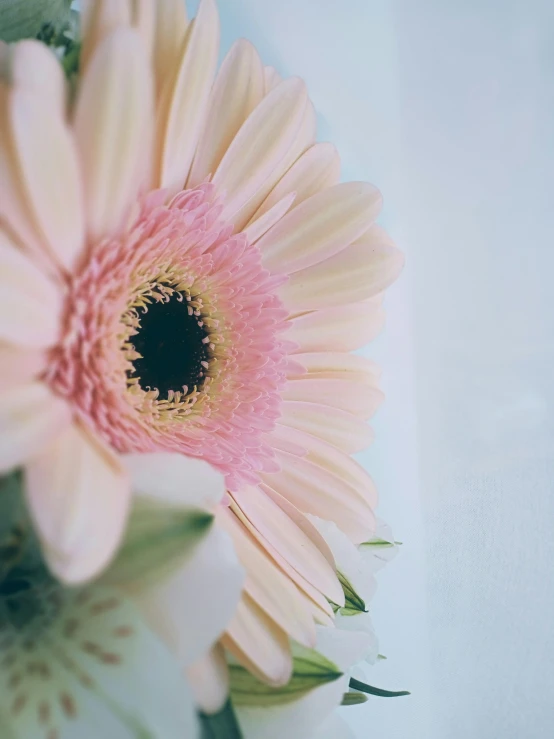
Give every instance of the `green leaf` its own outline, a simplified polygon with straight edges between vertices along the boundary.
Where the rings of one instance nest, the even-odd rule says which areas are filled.
[[[354,678],[351,678],[349,682],[349,687],[362,692],[380,697],[398,697],[410,695],[411,693],[407,691],[392,692],[378,688],[365,684],[365,683]]]
[[[363,693],[358,692],[354,691],[349,691],[351,692],[344,693],[341,705],[344,706],[358,705],[359,704],[364,703],[368,700],[367,696]]]
[[[260,681],[241,666],[233,664],[229,666],[230,674],[230,687],[231,697],[235,705],[256,706],[271,706],[283,704],[297,700],[312,690],[324,684],[337,680],[343,674],[334,663],[316,651],[293,644],[293,670],[291,678],[287,684],[278,688],[271,687]]]
[[[228,700],[223,708],[216,714],[209,715],[200,713],[201,728],[201,739],[242,739],[242,735],[230,700]]]
[[[372,547],[387,548],[391,548],[395,546],[401,546],[403,542],[397,541],[392,542],[379,538],[375,538],[362,543],[358,546],[363,547]]]
[[[0,39],[10,43],[26,38],[34,38],[45,24],[57,25],[64,22],[69,15],[71,0],[0,0]]]
[[[142,588],[156,582],[162,577],[184,562],[191,554],[201,538],[207,533],[213,521],[213,515],[204,511],[184,508],[162,503],[156,500],[147,498],[138,498],[133,507],[124,541],[112,565],[102,577],[103,584],[131,587],[138,584]]]
[[[345,597],[345,606],[340,609],[341,615],[354,615],[367,612],[365,601],[359,596],[350,582],[344,574],[340,572],[337,572],[338,578],[342,586]]]

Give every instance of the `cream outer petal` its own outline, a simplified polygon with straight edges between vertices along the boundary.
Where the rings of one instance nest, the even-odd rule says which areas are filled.
[[[381,292],[393,282],[401,272],[404,262],[403,254],[392,244],[389,238],[379,226],[373,226],[358,240],[346,248],[321,262],[296,272],[290,276],[289,281],[279,289],[280,296],[292,312],[305,311],[342,305],[371,298]]]
[[[238,131],[250,114],[261,101],[264,93],[263,68],[258,53],[251,43],[240,38],[231,48],[223,62],[211,91],[206,123],[202,132],[187,185],[190,188],[198,185],[209,175],[214,173]]]
[[[384,325],[385,316],[379,302],[374,298],[367,301],[354,303],[322,309],[305,313],[290,320],[290,327],[287,332],[287,339],[295,342],[299,345],[295,352],[304,352],[325,351],[332,347],[336,351],[348,352],[358,349],[372,341],[382,329]]]
[[[74,424],[67,429],[28,461],[25,468],[26,492],[29,508],[45,550],[45,556],[54,573],[67,584],[76,584],[89,580],[102,571],[114,555],[123,535],[130,502],[130,486],[128,477],[119,458],[86,430]]]
[[[316,265],[343,250],[362,235],[374,222],[380,211],[382,199],[377,189],[368,183],[358,182],[348,182],[339,184],[316,193],[288,213],[258,241],[264,264],[271,272],[289,274]]]
[[[53,395],[46,385],[37,381],[27,384],[5,387],[0,395],[0,472],[8,471],[27,462],[30,457],[39,453],[71,424],[71,411],[65,401]]]
[[[156,139],[156,182],[159,187],[168,188],[170,194],[174,194],[185,186],[196,147],[205,122],[211,88],[216,69],[219,40],[219,19],[214,0],[202,0],[198,13],[188,30],[181,58],[172,84],[165,87],[158,108]]]
[[[62,296],[54,284],[38,269],[33,260],[24,254],[8,237],[0,228],[0,340],[20,346],[31,348],[49,348],[57,341],[60,331],[62,304]]]
[[[273,622],[248,594],[244,593],[240,601],[236,611],[221,640],[222,646],[231,652],[239,662],[262,680],[277,687],[286,684],[290,678],[292,671],[292,658],[288,635]]]
[[[87,231],[92,240],[117,232],[144,183],[140,175],[146,172],[149,154],[153,104],[151,74],[141,40],[137,32],[121,26],[112,32],[98,45],[82,78],[74,114],[74,128],[80,156],[85,188]]]
[[[313,195],[338,183],[340,175],[340,159],[336,149],[331,143],[316,143],[304,152],[284,175],[264,201],[254,216],[259,217],[271,208],[284,197],[293,191],[296,195],[295,200],[295,208]]]
[[[65,121],[64,106],[44,105],[43,94],[16,87],[11,91],[8,110],[14,158],[17,163],[21,186],[38,232],[46,248],[64,268],[71,270],[84,245],[84,228],[83,197],[77,152],[71,132]]]
[[[257,197],[259,192],[272,176],[289,152],[302,123],[307,97],[304,83],[295,77],[281,83],[264,98],[247,119],[233,140],[213,176],[213,182],[227,194],[222,217],[235,220],[241,210]],[[242,224],[236,221],[236,227],[241,228]],[[254,206],[252,214],[258,207]]]

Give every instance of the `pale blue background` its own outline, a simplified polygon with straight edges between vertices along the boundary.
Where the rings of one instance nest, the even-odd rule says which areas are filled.
[[[219,0],[226,48],[238,35],[247,36],[282,73],[304,76],[321,119],[321,138],[333,139],[343,156],[345,178],[366,178],[380,185],[386,200],[384,222],[408,256],[406,272],[387,298],[388,327],[371,352],[383,367],[387,401],[376,418],[377,442],[365,458],[381,488],[381,512],[404,543],[400,557],[382,572],[372,613],[387,661],[374,668],[374,682],[382,687],[412,689],[411,698],[371,701],[346,713],[359,739],[550,739],[554,734],[554,411],[553,186],[554,152],[554,3],[546,0]]]

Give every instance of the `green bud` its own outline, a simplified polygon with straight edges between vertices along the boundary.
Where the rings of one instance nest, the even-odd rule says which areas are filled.
[[[365,702],[368,700],[367,696],[363,693],[358,692],[354,691],[349,691],[351,692],[344,693],[341,705],[346,706],[357,705]]]
[[[268,686],[260,681],[241,666],[233,664],[229,665],[230,677],[230,690],[233,703],[238,706],[272,706],[284,704],[299,699],[313,689],[330,682],[337,680],[343,674],[334,663],[316,651],[294,644],[293,649],[293,670],[291,678],[287,684],[278,688]]]
[[[57,25],[64,22],[69,15],[71,0],[0,0],[0,39],[9,42],[15,42],[25,38],[35,38],[45,24]]]

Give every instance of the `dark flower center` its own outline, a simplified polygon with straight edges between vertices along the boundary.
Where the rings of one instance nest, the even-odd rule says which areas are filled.
[[[200,317],[189,314],[189,303],[175,294],[166,302],[156,302],[148,306],[148,311],[140,315],[140,327],[138,333],[131,339],[135,349],[143,357],[133,361],[136,373],[140,380],[140,386],[144,389],[158,389],[160,399],[167,397],[169,391],[182,392],[185,386],[190,393],[195,387],[202,387],[207,371],[207,364],[211,358],[207,332]]]

